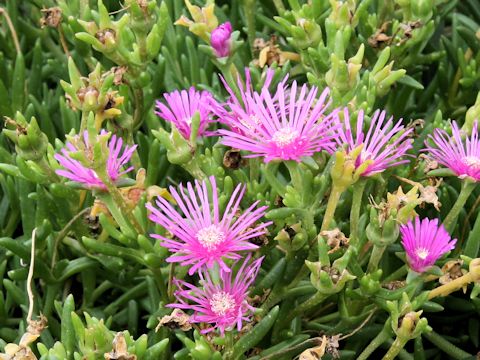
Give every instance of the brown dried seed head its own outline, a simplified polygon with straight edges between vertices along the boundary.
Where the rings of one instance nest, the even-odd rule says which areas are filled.
[[[233,149],[227,151],[224,155],[223,160],[223,164],[226,168],[234,170],[239,169],[242,164],[242,157],[239,150]]]
[[[159,323],[155,330],[155,331],[159,331],[160,327],[165,326],[171,329],[180,329],[183,331],[188,331],[193,327],[189,321],[190,317],[180,309],[174,309],[172,313],[161,318]]]
[[[47,8],[41,9],[42,14],[42,18],[40,20],[40,24],[43,29],[46,26],[56,28],[58,27],[62,19],[62,12],[60,8],[58,7],[50,7],[52,8]]]

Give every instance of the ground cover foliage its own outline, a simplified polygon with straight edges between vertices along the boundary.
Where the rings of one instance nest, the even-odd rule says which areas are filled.
[[[368,359],[475,359],[479,350],[480,332],[480,215],[480,151],[477,122],[480,112],[480,5],[479,1],[411,0],[235,0],[231,1],[123,0],[0,0],[0,115],[5,123],[0,136],[0,359]]]

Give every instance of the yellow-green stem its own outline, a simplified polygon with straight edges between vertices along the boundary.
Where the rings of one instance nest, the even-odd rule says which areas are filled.
[[[321,228],[321,231],[329,230],[328,229],[334,217],[334,214],[340,198],[345,189],[346,188],[335,185],[333,185],[332,190],[330,194],[323,220]]]
[[[376,270],[386,248],[387,247],[383,246],[374,245],[370,258],[367,269],[367,273],[370,273]]]
[[[359,236],[358,231],[358,227],[362,202],[363,194],[366,184],[366,179],[360,179],[357,183],[353,188],[352,206],[350,216],[350,245],[353,246],[357,243]]]
[[[383,360],[393,360],[404,347],[408,340],[409,339],[404,339],[397,336],[395,340],[383,358]]]
[[[463,208],[470,195],[474,189],[476,185],[476,183],[467,180],[463,180],[461,191],[455,203],[446,217],[443,221],[443,224],[447,230],[451,233],[454,229],[456,224],[456,221],[460,212]]]
[[[363,351],[356,360],[365,360],[369,359],[371,354],[380,346],[391,337],[391,331],[388,326],[387,324],[382,330],[370,343]],[[390,320],[389,318],[386,323],[389,324]]]

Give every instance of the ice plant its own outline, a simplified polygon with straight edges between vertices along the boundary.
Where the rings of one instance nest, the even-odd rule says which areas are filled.
[[[196,112],[200,117],[200,123],[198,131],[198,136],[205,134],[205,130],[212,121],[212,114],[210,110],[214,100],[211,94],[207,91],[199,91],[192,87],[190,89],[178,91],[178,90],[163,95],[166,105],[160,101],[156,102],[157,115],[174,125],[186,140],[190,139],[192,119]]]
[[[202,268],[199,272],[200,282],[202,286],[198,287],[181,280],[174,280],[178,290],[174,293],[178,303],[166,305],[169,307],[192,310],[195,311],[190,318],[190,322],[214,324],[212,326],[203,330],[204,334],[218,329],[222,335],[227,331],[234,329],[236,327],[239,332],[242,328],[243,322],[250,321],[252,313],[254,309],[247,301],[248,290],[254,282],[263,259],[263,257],[250,262],[250,256],[247,255],[234,277],[233,272],[220,269],[218,280],[214,280],[206,268]]]
[[[232,27],[230,22],[225,22],[214,29],[211,33],[210,39],[210,43],[217,57],[221,58],[229,56],[231,48],[231,43]]]
[[[480,181],[480,143],[478,137],[478,123],[475,122],[470,136],[463,140],[461,131],[454,120],[452,123],[452,136],[450,136],[442,129],[435,129],[433,135],[429,135],[429,139],[433,144],[426,142],[426,149],[434,160],[450,169],[460,178],[470,177],[476,182]]]
[[[318,88],[305,85],[299,88],[295,81],[290,88],[286,88],[282,82],[278,85],[274,96],[265,90],[262,94],[254,93],[245,93],[243,97],[244,107],[232,103],[231,107],[239,119],[236,125],[240,131],[232,129],[222,129],[218,132],[223,136],[222,144],[250,152],[246,157],[263,157],[265,162],[276,160],[292,160],[301,161],[302,157],[310,156],[322,150],[333,152],[334,148],[334,130],[336,123],[337,110],[327,113],[328,104],[326,100],[330,91],[327,87],[317,99]]]
[[[400,160],[412,146],[412,141],[408,139],[411,129],[404,130],[401,119],[394,125],[392,118],[386,120],[386,112],[378,110],[374,113],[367,131],[364,131],[365,117],[363,111],[359,112],[356,123],[356,131],[354,136],[352,129],[352,125],[348,109],[344,108],[344,119],[341,126],[338,131],[337,143],[341,147],[346,146],[347,152],[351,152],[355,149],[361,146],[361,151],[355,162],[356,169],[369,160],[371,162],[361,174],[361,176],[369,176],[380,173],[389,168],[408,162],[408,160]]]
[[[56,173],[68,179],[82,184],[88,188],[93,188],[106,189],[106,186],[94,170],[88,167],[80,161],[71,156],[74,153],[83,152],[84,156],[87,161],[94,162],[92,145],[87,131],[85,131],[83,137],[75,136],[72,141],[66,143],[66,148],[62,148],[61,153],[55,155],[55,158],[64,169],[57,170]],[[129,161],[137,145],[123,147],[123,139],[113,134],[108,143],[108,154],[106,164],[108,176],[113,183],[116,183],[122,175],[132,170],[133,166],[121,171]],[[107,135],[103,131],[100,136]]]
[[[428,218],[421,220],[417,216],[414,221],[410,220],[407,224],[399,226],[402,239],[402,244],[406,252],[409,265],[412,270],[420,273],[425,271],[434,264],[437,259],[454,248],[457,239],[452,240],[450,235],[442,224],[439,224],[438,219],[429,220]]]
[[[178,262],[183,266],[190,266],[189,272],[190,276],[202,266],[212,267],[217,262],[224,272],[230,271],[224,259],[238,259],[242,256],[238,252],[253,250],[259,247],[248,240],[266,233],[265,228],[271,223],[254,224],[265,215],[266,206],[256,208],[258,203],[257,201],[239,215],[240,202],[246,190],[246,186],[239,184],[234,190],[222,215],[220,213],[218,195],[214,176],[209,178],[212,189],[211,196],[209,194],[206,181],[186,184],[186,190],[181,184],[178,190],[170,186],[170,192],[178,205],[180,211],[176,210],[173,205],[162,197],[158,197],[156,203],[158,209],[151,204],[146,205],[151,212],[150,219],[163,227],[173,234],[173,239],[162,235],[154,234],[152,236],[162,241],[162,245],[174,254],[167,258],[167,262]]]
[[[220,122],[229,127],[234,132],[245,134],[236,124],[241,123],[248,125],[244,120],[254,115],[255,108],[250,108],[250,104],[247,100],[247,97],[253,98],[259,95],[261,99],[268,92],[274,76],[274,70],[270,69],[266,71],[262,86],[258,93],[253,87],[250,71],[247,67],[245,70],[245,81],[244,83],[239,74],[237,78],[237,84],[239,91],[237,95],[222,75],[220,76],[224,86],[229,95],[228,99],[223,103],[213,103],[218,106],[212,106],[212,110],[218,118]],[[283,87],[288,78],[288,76],[286,76],[281,83]],[[264,100],[257,100],[262,102]]]

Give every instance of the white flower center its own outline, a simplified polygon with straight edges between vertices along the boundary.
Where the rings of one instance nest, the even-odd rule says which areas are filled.
[[[480,169],[480,158],[476,156],[467,156],[462,159],[462,160],[465,164],[471,167],[476,170],[479,169]]]
[[[215,225],[213,224],[209,226],[198,231],[196,235],[197,240],[207,249],[210,250],[214,249],[221,243],[225,240],[225,234]]]
[[[211,310],[217,315],[223,316],[229,311],[235,308],[235,300],[233,296],[223,291],[221,291],[214,294],[213,295],[210,301]]]
[[[429,254],[429,251],[425,248],[420,248],[416,249],[416,254],[420,259],[425,260]]]
[[[272,140],[276,145],[280,147],[284,147],[289,145],[297,139],[299,135],[298,131],[289,127],[285,127],[276,131],[273,135]]]

